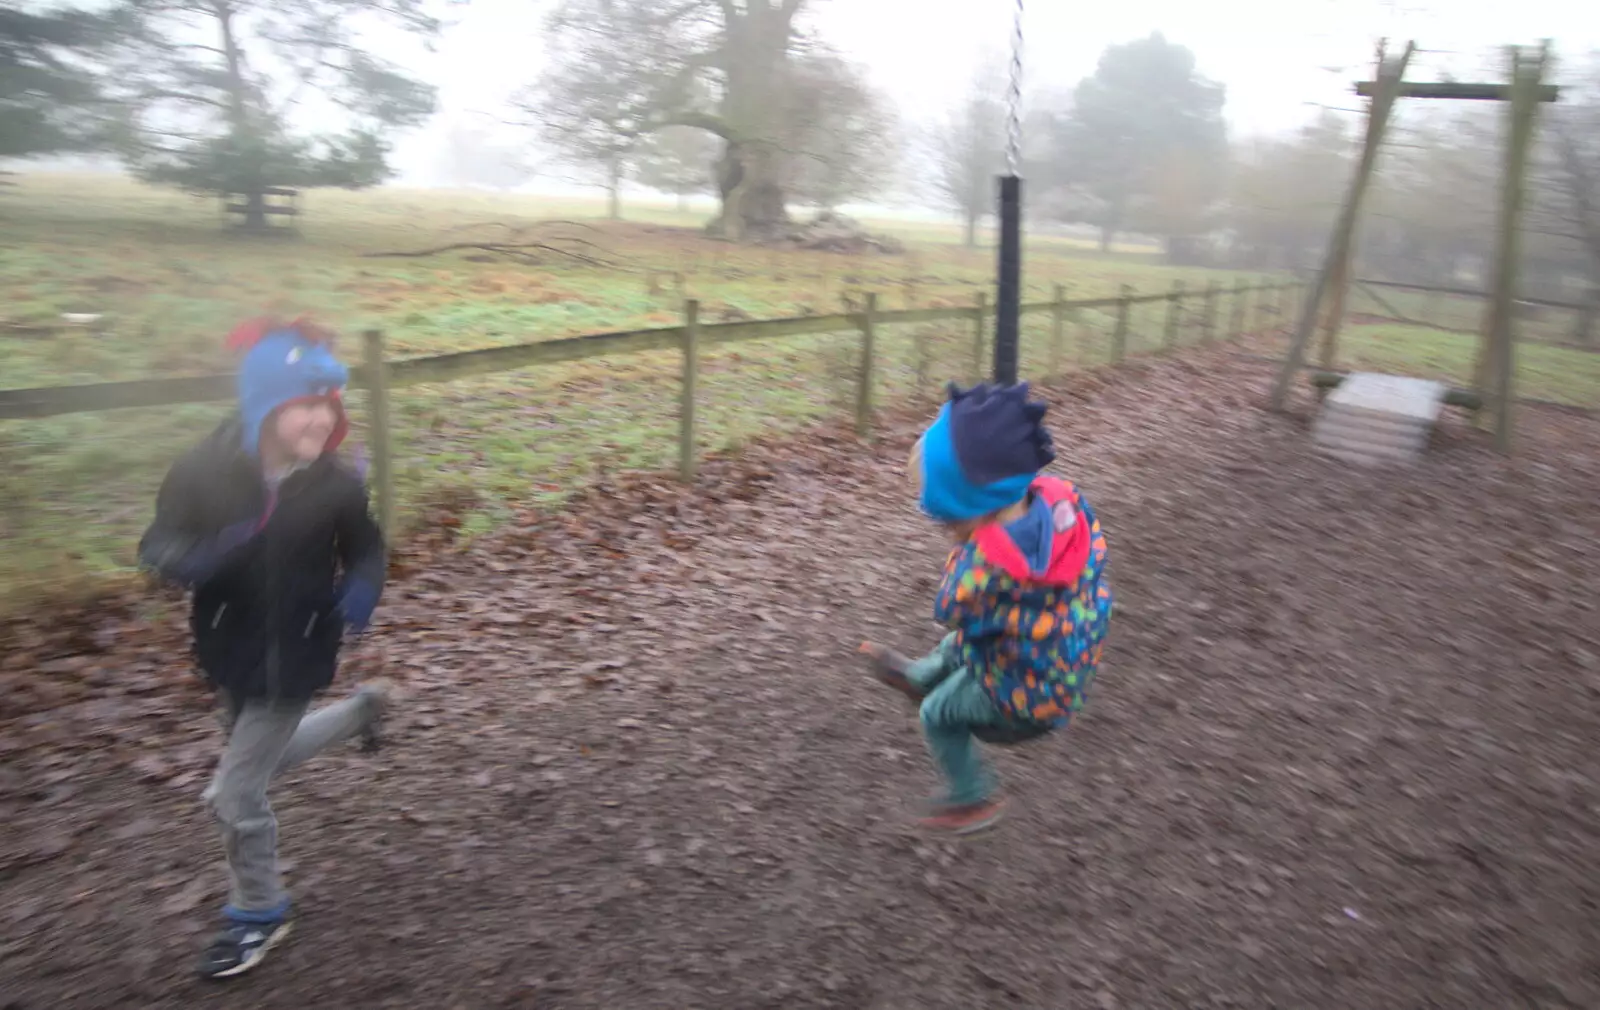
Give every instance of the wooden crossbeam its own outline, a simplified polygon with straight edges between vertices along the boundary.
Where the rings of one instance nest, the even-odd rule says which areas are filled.
[[[1405,98],[1493,101],[1510,101],[1512,89],[1510,84],[1444,82],[1406,82],[1401,85],[1398,97]],[[1540,103],[1552,103],[1559,100],[1559,87],[1555,85],[1542,85],[1536,93]],[[1362,81],[1355,85],[1355,93],[1361,97],[1372,98],[1377,92],[1377,81]]]

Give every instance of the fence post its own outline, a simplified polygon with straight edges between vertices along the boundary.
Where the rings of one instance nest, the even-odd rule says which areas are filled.
[[[985,327],[988,300],[986,292],[979,292],[976,297],[974,332],[973,365],[972,382],[981,382],[985,376],[984,365],[986,344]]]
[[[1236,281],[1233,288],[1233,306],[1231,319],[1230,334],[1226,340],[1231,341],[1238,339],[1241,334],[1244,322],[1246,288],[1243,281]]]
[[[1065,286],[1059,283],[1054,285],[1051,315],[1051,347],[1049,371],[1050,377],[1059,377],[1062,373],[1062,360],[1064,352],[1065,326]]]
[[[1089,349],[1091,342],[1089,331],[1090,324],[1086,313],[1082,310],[1074,307],[1068,309],[1069,320],[1072,326],[1073,339],[1076,350],[1075,356],[1078,370],[1082,371],[1089,366]]]
[[[1133,294],[1132,287],[1124,283],[1120,288],[1116,322],[1112,340],[1111,357],[1111,364],[1118,365],[1124,361],[1126,353],[1130,311]]]
[[[683,303],[684,322],[682,336],[682,377],[680,395],[680,479],[686,483],[694,481],[697,465],[696,434],[696,410],[698,365],[699,303],[697,299],[688,299]]]
[[[1284,328],[1284,322],[1288,317],[1288,313],[1291,303],[1293,286],[1292,282],[1281,282],[1278,288],[1273,325],[1273,335],[1281,335]]]
[[[1178,338],[1181,307],[1184,296],[1185,286],[1182,281],[1175,281],[1168,299],[1168,308],[1165,326],[1164,342],[1166,351],[1170,352],[1176,349],[1179,342]]]
[[[856,410],[856,434],[864,439],[870,433],[875,377],[875,318],[877,311],[877,294],[869,291],[865,296],[865,305],[859,321],[862,338],[858,382]]]
[[[369,399],[369,418],[379,527],[386,540],[393,544],[396,534],[393,524],[395,504],[392,448],[390,438],[387,368],[384,361],[384,338],[381,330],[371,329],[364,332],[364,361]]]
[[[1209,344],[1215,339],[1217,304],[1219,293],[1219,283],[1213,279],[1208,284],[1204,298],[1202,329],[1202,344]]]

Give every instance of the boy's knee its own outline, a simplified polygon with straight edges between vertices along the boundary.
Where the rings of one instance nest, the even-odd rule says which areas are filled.
[[[919,708],[919,717],[922,729],[926,733],[946,732],[952,728],[952,721],[948,706],[940,703],[942,699],[937,696],[930,696],[923,700]]]
[[[231,781],[225,776],[216,779],[203,795],[205,804],[213,816],[223,824],[237,828],[249,821],[268,816],[268,810],[265,790],[247,786]]]

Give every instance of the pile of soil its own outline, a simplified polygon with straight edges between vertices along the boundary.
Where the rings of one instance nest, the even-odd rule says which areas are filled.
[[[810,222],[795,226],[769,243],[787,248],[853,254],[876,253],[901,256],[905,251],[904,242],[892,236],[871,234],[859,221],[834,211],[819,212]]]

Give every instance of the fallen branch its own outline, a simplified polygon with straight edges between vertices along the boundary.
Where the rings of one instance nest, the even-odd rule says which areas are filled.
[[[501,221],[488,221],[458,225],[445,230],[445,234],[457,233],[477,228],[503,227],[513,235],[520,235],[525,231],[549,225],[566,225],[594,232],[600,231],[595,226],[583,222],[564,219],[543,219],[538,221],[517,224]]]
[[[616,265],[583,253],[559,248],[544,242],[519,243],[457,242],[420,250],[406,251],[386,251],[363,253],[364,258],[421,258],[456,251],[474,250],[526,261],[537,264],[544,262],[536,253],[542,252],[564,257],[591,266],[616,270]]]

